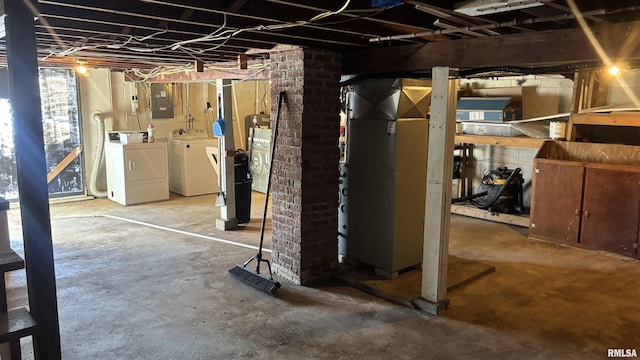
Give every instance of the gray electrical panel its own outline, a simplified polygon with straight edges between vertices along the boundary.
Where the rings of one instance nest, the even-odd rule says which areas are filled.
[[[165,119],[174,117],[173,98],[173,84],[169,83],[151,83],[151,93],[152,119]]]

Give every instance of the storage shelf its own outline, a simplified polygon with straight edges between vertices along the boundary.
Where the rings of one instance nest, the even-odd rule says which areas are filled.
[[[3,273],[18,270],[24,268],[24,260],[11,249],[8,249],[0,251],[0,273]]]
[[[618,126],[625,126],[640,127],[640,113],[630,112],[622,112],[618,113],[589,113],[573,114],[571,118],[571,123],[574,125],[595,125]]]
[[[460,143],[466,143],[487,145],[508,146],[516,147],[539,148],[543,143],[550,139],[540,138],[518,137],[506,137],[482,135],[460,134],[456,134],[455,138],[455,142]]]
[[[499,213],[493,213],[487,210],[479,209],[473,206],[466,205],[451,204],[451,213],[486,220],[508,224],[528,228],[529,226],[529,217],[524,215],[507,214]]]
[[[31,335],[36,331],[38,325],[26,308],[19,308],[0,314],[0,343],[2,343],[18,339]]]

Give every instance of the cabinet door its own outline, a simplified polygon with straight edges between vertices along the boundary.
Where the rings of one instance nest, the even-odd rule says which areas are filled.
[[[634,257],[637,255],[637,247],[640,219],[640,170],[630,167],[623,167],[607,165],[591,165],[586,170],[582,228],[580,239],[584,247],[603,250]]]
[[[576,245],[578,241],[580,218],[580,212],[582,200],[582,187],[584,170],[583,163],[575,162],[541,159],[535,159],[531,208],[529,237],[567,245]]]
[[[148,148],[130,148],[125,149],[125,167],[126,181],[161,179],[167,176],[167,152],[166,147],[153,147],[149,146]]]

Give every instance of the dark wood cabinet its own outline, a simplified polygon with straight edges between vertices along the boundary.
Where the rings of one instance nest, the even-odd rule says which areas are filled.
[[[581,154],[587,161],[594,160],[588,145],[584,144],[569,149],[563,156],[561,151],[541,151],[542,156],[534,158],[534,168],[529,237],[560,244],[607,251],[631,257],[639,257],[638,248],[640,233],[640,166],[624,164],[588,162],[576,161],[579,157],[575,154]],[[608,147],[599,146],[597,150],[612,154],[622,153],[631,154],[609,145]],[[555,159],[544,158],[551,154]]]
[[[585,174],[582,220],[579,241],[583,247],[587,248],[604,250],[635,258],[638,254],[638,239],[640,228],[640,168],[601,164],[587,164]]]
[[[567,245],[577,245],[580,231],[580,220],[582,201],[582,191],[584,168],[583,164],[579,162],[563,161],[547,159],[534,159],[533,188],[530,215],[530,237]]]

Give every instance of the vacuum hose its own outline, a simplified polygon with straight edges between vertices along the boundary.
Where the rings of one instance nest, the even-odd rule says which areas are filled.
[[[103,198],[107,197],[107,191],[102,191],[97,189],[97,181],[98,173],[101,164],[104,151],[105,132],[104,121],[102,117],[102,113],[98,111],[93,111],[90,117],[97,122],[97,137],[96,150],[89,180],[88,185],[89,194],[95,197]]]
[[[515,177],[520,173],[521,169],[518,167],[512,172],[500,189],[488,202],[484,203],[478,202],[472,199],[471,201],[474,205],[480,209],[486,210],[495,204],[506,190],[508,186]]]
[[[472,200],[479,197],[486,196],[488,193],[488,191],[484,191],[479,193],[463,197],[457,198],[453,198],[452,200],[452,204],[454,204],[458,202],[462,202]]]

